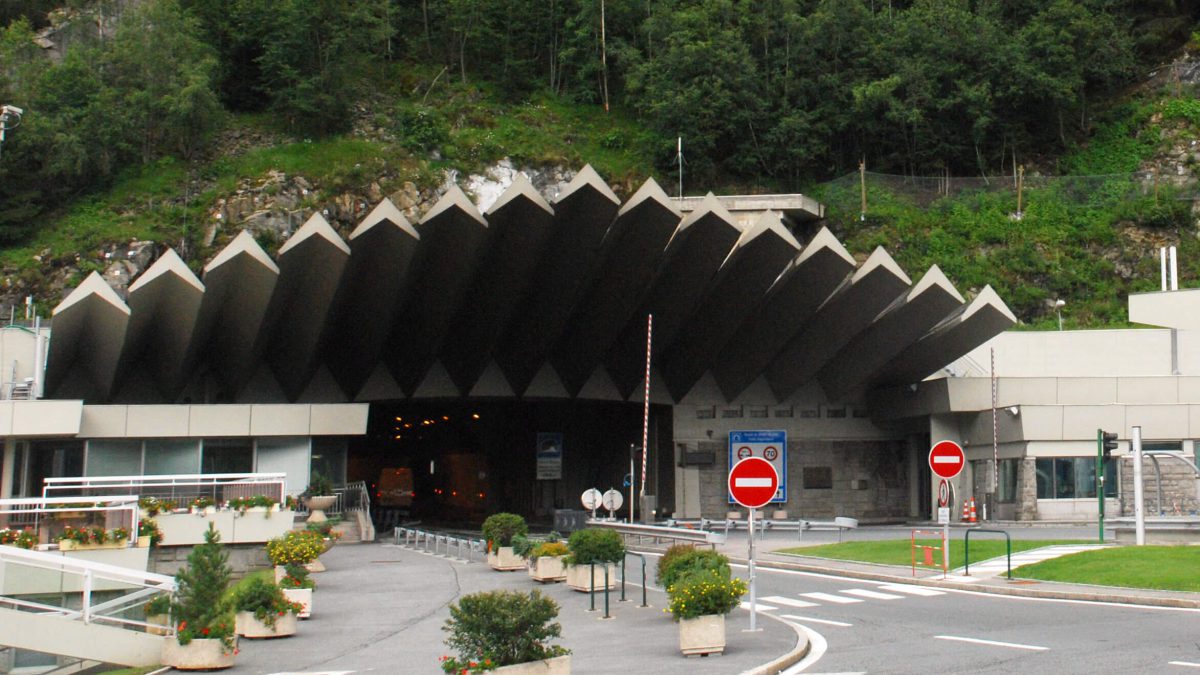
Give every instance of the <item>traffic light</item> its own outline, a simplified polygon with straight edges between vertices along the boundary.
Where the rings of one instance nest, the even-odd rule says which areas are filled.
[[[1102,445],[1103,459],[1106,461],[1110,459],[1111,453],[1114,450],[1118,448],[1117,437],[1117,433],[1113,432],[1102,432]]]

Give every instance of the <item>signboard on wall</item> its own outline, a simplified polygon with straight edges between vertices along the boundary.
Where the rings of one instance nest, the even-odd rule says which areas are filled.
[[[560,480],[562,475],[563,434],[558,432],[539,432],[536,436],[536,480]]]
[[[729,461],[728,466],[733,467],[737,462],[750,457],[758,457],[770,462],[775,469],[778,476],[778,488],[770,503],[785,503],[787,499],[787,435],[785,430],[741,430],[730,432],[728,445]],[[730,503],[737,503],[730,494],[728,498]]]

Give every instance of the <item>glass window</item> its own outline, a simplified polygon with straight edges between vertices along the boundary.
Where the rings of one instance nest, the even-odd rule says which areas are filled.
[[[1000,461],[998,469],[999,479],[997,499],[999,503],[1015,503],[1016,497],[1018,459],[1004,459]]]
[[[257,440],[256,463],[255,472],[266,473],[282,472],[286,474],[285,493],[295,495],[299,494],[307,488],[310,460],[310,439],[306,437],[283,437],[281,438],[261,438]]]
[[[1116,498],[1118,494],[1119,480],[1117,474],[1118,459],[1111,458],[1105,462],[1104,473],[1105,498]]]
[[[197,474],[200,469],[200,441],[196,439],[154,439],[145,441],[145,451],[144,474],[151,475]]]
[[[208,474],[235,473],[250,473],[253,469],[253,447],[251,439],[205,439],[203,443],[203,450],[201,466],[201,473]]]
[[[142,445],[140,441],[117,440],[92,440],[87,442],[86,467],[86,476],[136,476],[142,474]]]
[[[1037,499],[1050,499],[1055,497],[1053,485],[1054,485],[1053,466],[1054,460],[1039,458],[1035,464],[1036,471]]]
[[[314,437],[312,441],[311,474],[319,473],[331,479],[335,486],[344,485],[346,478],[347,439],[343,437]]]
[[[31,444],[29,463],[29,478],[28,489],[30,494],[41,496],[45,477],[78,477],[83,475],[84,463],[84,441],[63,440],[61,441],[38,441]],[[56,496],[69,496],[69,491],[58,491]]]
[[[1076,457],[1070,458],[1036,459],[1037,481],[1037,495],[1039,499],[1095,499],[1096,495],[1095,458]],[[1117,460],[1111,458],[1105,465],[1105,497],[1116,497],[1118,493]]]
[[[1059,458],[1054,460],[1054,469],[1053,473],[1054,479],[1054,498],[1073,498],[1075,486],[1074,481],[1075,475],[1071,461],[1068,459]]]

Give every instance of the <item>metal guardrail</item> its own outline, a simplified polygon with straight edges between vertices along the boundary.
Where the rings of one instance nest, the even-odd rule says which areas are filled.
[[[712,546],[715,550],[716,545],[725,543],[728,535],[718,532],[665,526],[633,524],[601,520],[589,520],[586,525],[596,527],[602,527],[615,530],[625,538],[635,538],[639,544],[644,538],[652,538],[656,544],[663,540],[678,542],[698,543]]]
[[[396,527],[393,531],[393,544],[403,547],[445,557],[450,557],[467,562],[474,562],[474,554],[479,553],[481,562],[486,562],[486,542],[482,539],[455,536],[437,532],[405,527]],[[456,555],[451,556],[450,551],[453,546]]]
[[[356,481],[334,488],[335,503],[329,508],[323,510],[326,515],[342,515],[348,512],[357,511],[364,511],[370,521],[371,516],[369,491],[365,481]],[[304,515],[310,512],[302,499],[295,509],[297,515]]]
[[[0,605],[23,611],[55,615],[85,623],[102,623],[130,629],[143,630],[150,626],[147,622],[123,617],[123,613],[142,606],[153,596],[162,593],[175,594],[177,586],[173,577],[44,552],[26,550],[10,546],[0,546],[0,565],[31,568],[80,577],[81,583],[79,607],[69,602],[74,594],[68,593],[55,596],[61,599],[62,605],[49,604],[16,597],[0,595]],[[114,583],[129,587],[130,591],[99,603],[93,603],[93,590],[98,582],[109,582],[104,585],[109,588]],[[174,634],[173,626],[154,626],[168,634]]]

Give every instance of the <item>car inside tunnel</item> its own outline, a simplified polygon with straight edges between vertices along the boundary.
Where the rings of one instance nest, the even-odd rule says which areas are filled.
[[[377,524],[386,527],[412,521],[473,529],[489,514],[505,511],[521,514],[536,525],[552,526],[555,509],[580,509],[580,493],[589,488],[621,490],[628,497],[627,475],[630,471],[631,445],[641,448],[643,411],[641,402],[562,400],[447,399],[443,400],[372,402],[366,436],[351,440],[347,457],[347,481],[366,481],[372,498],[372,511]],[[672,408],[668,405],[650,406],[646,494],[656,495],[658,504],[673,503]],[[634,462],[640,488],[642,459],[638,454]]]

